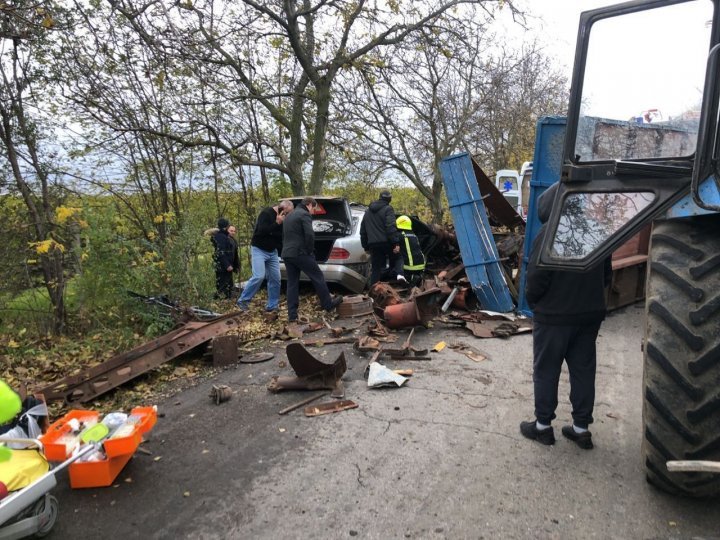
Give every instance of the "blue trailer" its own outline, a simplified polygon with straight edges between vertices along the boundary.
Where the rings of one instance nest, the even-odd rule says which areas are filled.
[[[506,313],[514,310],[515,306],[506,282],[493,236],[484,202],[484,197],[481,193],[476,173],[479,169],[468,153],[461,153],[443,159],[440,164],[440,170],[443,180],[467,277],[483,309]]]

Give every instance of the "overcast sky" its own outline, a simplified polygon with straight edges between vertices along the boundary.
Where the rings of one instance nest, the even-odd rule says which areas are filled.
[[[556,57],[559,63],[565,66],[569,81],[571,75],[580,16],[581,12],[596,8],[614,4],[619,2],[611,0],[522,0],[521,8],[529,14],[528,23],[538,34],[547,46],[548,54]]]

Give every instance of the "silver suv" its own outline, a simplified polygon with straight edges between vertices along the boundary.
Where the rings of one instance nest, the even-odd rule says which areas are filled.
[[[318,203],[318,211],[312,216],[315,235],[315,257],[327,283],[337,283],[352,292],[359,293],[364,290],[368,282],[370,266],[369,256],[362,247],[360,239],[360,224],[368,207],[354,203],[350,204],[345,198],[317,196],[313,197]],[[281,280],[286,280],[286,271],[284,263],[280,260]],[[286,198],[296,206],[302,201],[303,197]],[[301,281],[309,281],[305,274],[301,274]]]

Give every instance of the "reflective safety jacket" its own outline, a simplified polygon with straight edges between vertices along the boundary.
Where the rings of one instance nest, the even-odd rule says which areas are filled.
[[[425,269],[426,263],[425,257],[421,249],[419,241],[416,235],[411,232],[400,230],[401,236],[401,240],[400,244],[403,257],[403,271],[421,271]]]

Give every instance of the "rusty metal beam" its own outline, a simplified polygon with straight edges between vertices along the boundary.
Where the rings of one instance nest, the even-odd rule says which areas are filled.
[[[240,325],[242,321],[235,312],[207,322],[190,322],[178,329],[139,346],[127,352],[117,355],[98,365],[51,384],[40,390],[47,401],[65,400],[68,404],[87,402],[120,385],[156,367],[217,336],[223,335]]]

